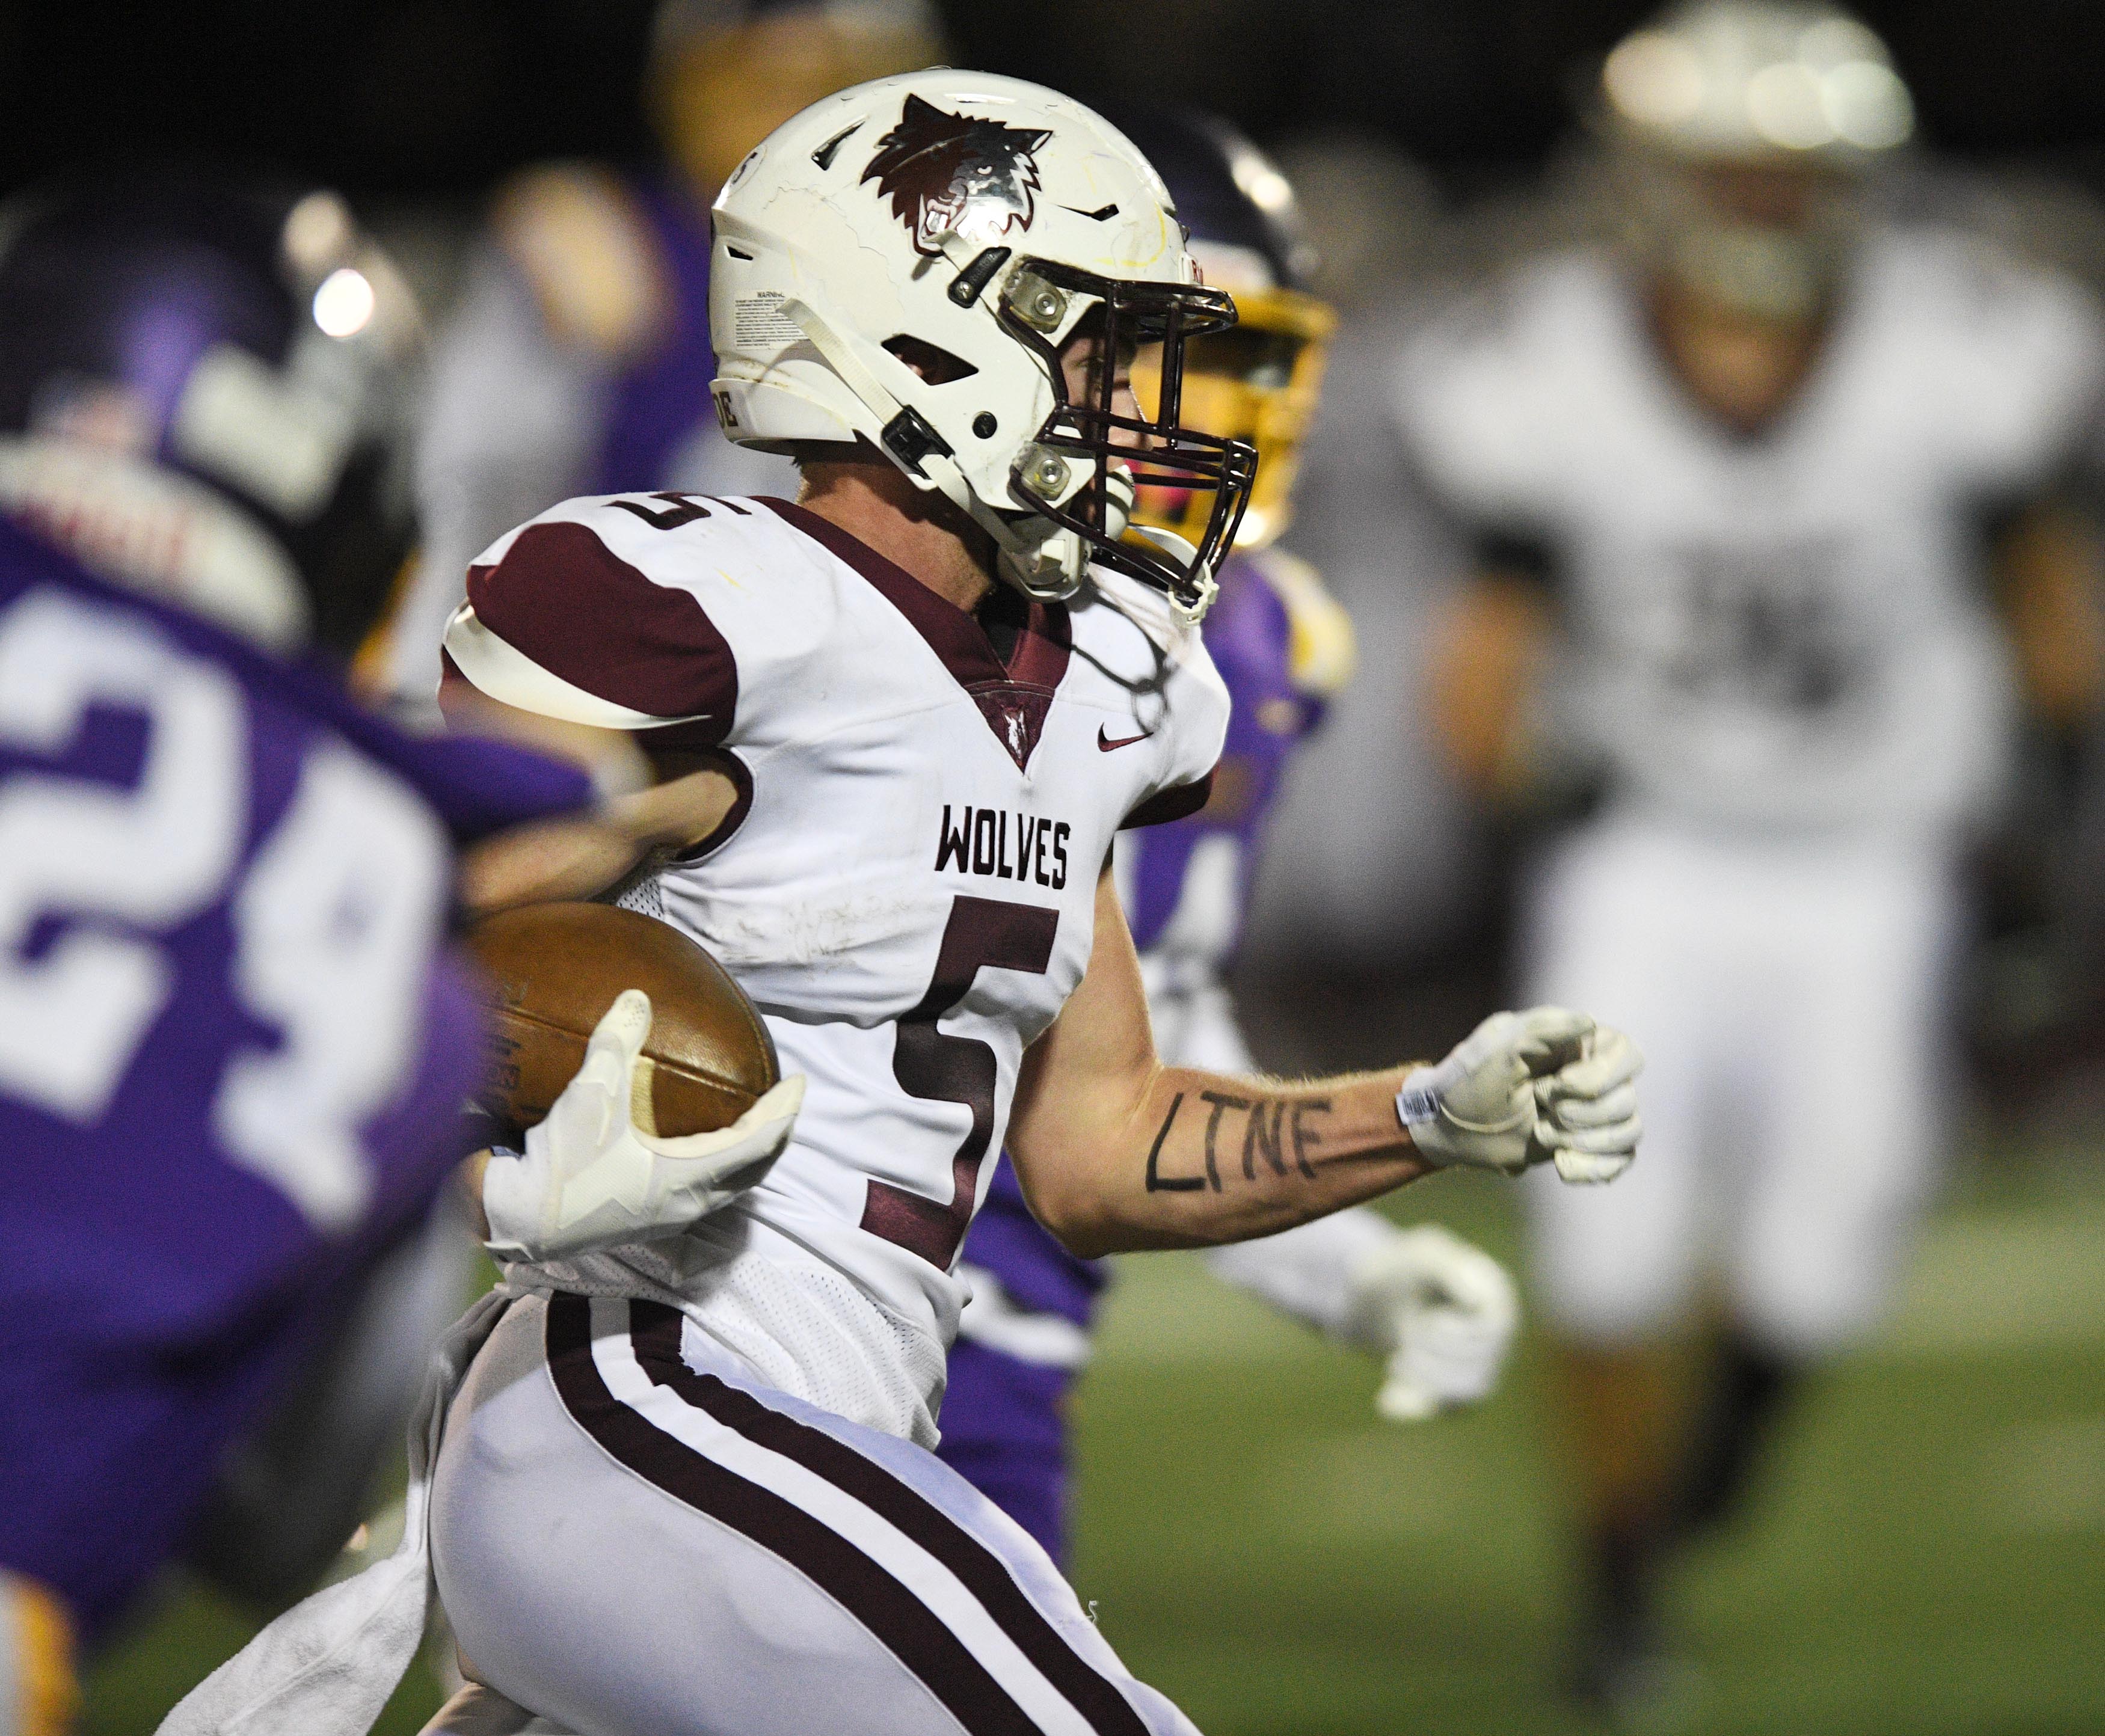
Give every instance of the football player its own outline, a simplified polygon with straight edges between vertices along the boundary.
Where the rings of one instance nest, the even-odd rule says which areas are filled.
[[[1250,489],[1254,452],[1179,422],[1186,342],[1232,325],[1230,297],[1200,285],[1160,180],[1128,141],[1080,105],[1012,78],[937,69],[843,91],[791,119],[748,156],[716,201],[711,291],[718,420],[729,435],[799,459],[801,502],[657,492],[568,501],[503,537],[476,563],[445,639],[456,683],[494,703],[633,735],[666,777],[653,794],[685,823],[655,881],[665,919],[705,942],[740,979],[807,1089],[793,1141],[765,1179],[717,1212],[667,1216],[677,1234],[567,1258],[527,1225],[510,1243],[506,1308],[449,1411],[425,1527],[412,1525],[398,1573],[428,1555],[475,1682],[435,1726],[767,1732],[1187,1730],[1169,1704],[1131,1678],[1039,1546],[933,1453],[948,1346],[966,1293],[956,1258],[1004,1138],[1030,1209],[1075,1254],[1231,1242],[1293,1227],[1451,1163],[1608,1180],[1634,1152],[1636,1053],[1625,1037],[1560,1008],[1495,1015],[1437,1064],[1292,1084],[1164,1064],[1155,1053],[1140,970],[1108,867],[1116,832],[1198,811],[1227,734],[1228,698],[1197,631]],[[416,1641],[406,1619],[380,1635],[353,1591],[297,1609],[177,1709],[171,1731],[349,1729],[377,1711]],[[512,896],[602,890],[627,868],[601,855],[540,850],[515,864]],[[1123,535],[1142,486],[1206,493],[1196,538]],[[1151,413],[1133,396],[1132,351],[1160,343],[1161,388]]]
[[[645,96],[664,156],[641,173],[588,163],[547,164],[522,172],[501,190],[459,303],[438,335],[417,462],[424,558],[389,634],[386,685],[410,713],[428,712],[439,677],[438,642],[470,560],[494,537],[556,498],[620,489],[735,493],[794,490],[786,462],[723,440],[710,406],[708,203],[745,154],[780,123],[819,98],[851,83],[941,60],[940,34],[924,0],[663,0],[657,15]]]
[[[1831,6],[1697,0],[1628,38],[1607,59],[1598,102],[1629,237],[1624,250],[1571,252],[1532,265],[1432,330],[1406,359],[1396,403],[1424,473],[1477,536],[1478,570],[1447,636],[1438,707],[1459,764],[1488,792],[1591,802],[1541,853],[1523,898],[1531,987],[1642,1025],[1652,1056],[1647,1163],[1628,1187],[1584,1197],[1531,1189],[1535,1256],[1579,1447],[1593,1581],[1579,1685],[1594,1698],[1642,1687],[1660,1551],[1729,1507],[1768,1422],[1801,1372],[1858,1340],[1878,1319],[1928,1189],[1945,1126],[1939,1028],[1960,924],[1954,855],[2002,787],[2016,663],[2048,710],[2080,715],[2096,688],[2094,562],[2053,486],[2080,448],[2102,382],[2099,321],[2076,289],[1963,234],[1877,219],[1878,177],[1911,134],[1910,96],[1875,35]],[[1723,1305],[1699,1402],[1682,1406],[1671,1353],[1695,1332],[1706,1283]]]
[[[60,1729],[75,1646],[92,1646],[199,1520],[230,1444],[362,1321],[409,1339],[413,1393],[427,1207],[464,1149],[457,1105],[477,1074],[479,1038],[467,979],[445,946],[454,849],[516,820],[577,806],[586,788],[574,772],[494,746],[411,743],[351,707],[308,645],[346,655],[378,612],[409,547],[401,430],[416,316],[396,274],[330,194],[270,197],[170,176],[98,181],[30,195],[14,210],[0,266],[0,1717],[7,1732]],[[212,1509],[210,1560],[243,1586],[281,1585],[316,1527],[332,1554],[351,1527],[377,1431],[362,1415],[297,1475],[267,1441],[248,1451],[245,1482]],[[321,1518],[265,1502],[293,1544],[260,1527],[257,1485],[297,1484]],[[401,1415],[378,1403],[390,1446]]]
[[[1115,856],[1115,880],[1138,954],[1159,1056],[1167,1062],[1245,1075],[1254,1070],[1224,980],[1281,775],[1353,667],[1352,623],[1307,565],[1275,545],[1288,522],[1303,432],[1316,408],[1332,312],[1304,288],[1307,253],[1290,184],[1251,142],[1217,120],[1165,109],[1106,110],[1164,177],[1203,281],[1233,295],[1236,327],[1194,340],[1184,356],[1184,416],[1195,428],[1252,442],[1260,457],[1257,480],[1202,636],[1232,701],[1227,734],[1207,806],[1187,818],[1127,835]],[[1070,1254],[1031,1216],[1012,1163],[1002,1163],[963,1246],[959,1272],[972,1287],[949,1358],[938,1453],[1010,1514],[1059,1562],[1067,1555],[1066,1395],[1089,1353],[1089,1334],[1107,1268]],[[1495,1261],[1432,1225],[1401,1231],[1371,1209],[1355,1207],[1282,1234],[1212,1250],[1212,1270],[1329,1335],[1385,1357],[1389,1371],[1377,1408],[1392,1420],[1415,1419],[1484,1397],[1492,1388],[1518,1318],[1512,1282]],[[1136,502],[1134,523],[1196,535],[1211,502],[1199,493],[1149,489]],[[1146,404],[1160,393],[1156,369],[1136,368],[1136,395]]]
[[[476,1135],[458,1109],[483,1065],[479,996],[446,942],[456,855],[519,823],[579,809],[590,788],[577,771],[493,742],[410,740],[351,704],[335,671],[378,614],[409,546],[402,434],[417,340],[415,311],[391,265],[329,193],[283,197],[184,176],[122,176],[40,190],[10,210],[0,277],[0,1733],[38,1736],[66,1726],[76,1654],[96,1645],[185,1539],[221,1582],[265,1595],[299,1588],[349,1534],[382,1439],[391,1446],[429,1342],[459,1305],[430,1207]],[[659,1159],[623,1121],[580,1136],[567,1122],[534,1131],[534,1158],[498,1170],[495,1217],[534,1208],[543,1174],[610,1160],[633,1178]],[[539,836],[638,836],[618,814]],[[686,1170],[722,1173],[736,1136],[708,1158],[674,1141]],[[592,1078],[565,1093],[572,1118],[606,1095]]]

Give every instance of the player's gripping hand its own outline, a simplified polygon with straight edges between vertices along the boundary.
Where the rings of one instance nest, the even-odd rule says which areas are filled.
[[[1549,1153],[1562,1181],[1575,1184],[1598,1184],[1614,1180],[1633,1162],[1642,1131],[1635,1081],[1643,1065],[1643,1056],[1627,1035],[1608,1026],[1596,1026],[1580,1059],[1535,1082],[1533,1089],[1537,1109],[1536,1143]]]
[[[1437,1225],[1426,1225],[1399,1232],[1355,1261],[1349,1275],[1351,1301],[1347,1330],[1352,1338],[1387,1355],[1386,1377],[1375,1402],[1379,1415],[1391,1421],[1419,1421],[1485,1399],[1495,1390],[1517,1329],[1519,1311],[1516,1287],[1503,1267],[1490,1256]]]
[[[494,1155],[485,1171],[482,1190],[492,1252],[505,1259],[547,1260],[669,1236],[722,1206],[762,1179],[788,1143],[805,1091],[802,1074],[782,1080],[731,1126],[717,1131],[679,1138],[647,1136],[634,1127],[630,1111],[637,1066],[654,1016],[648,996],[633,988],[621,994],[593,1031],[583,1064],[541,1123],[526,1131],[522,1156]]]
[[[1493,1015],[1441,1061],[1408,1074],[1397,1099],[1397,1113],[1420,1155],[1437,1167],[1464,1165],[1513,1175],[1550,1159],[1567,1183],[1611,1180],[1633,1158],[1640,1131],[1633,1082],[1642,1059],[1628,1038],[1566,1008],[1539,1007]]]

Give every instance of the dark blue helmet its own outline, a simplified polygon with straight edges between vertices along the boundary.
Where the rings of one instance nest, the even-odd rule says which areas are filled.
[[[1163,177],[1198,257],[1213,249],[1233,248],[1262,261],[1271,280],[1267,287],[1306,291],[1315,263],[1292,186],[1268,156],[1228,122],[1197,110],[1155,103],[1107,104],[1101,111],[1132,141]]]
[[[9,210],[0,246],[0,507],[37,524],[109,577],[170,596],[279,649],[311,640],[349,654],[381,614],[413,542],[407,454],[409,384],[421,343],[415,307],[397,273],[333,194],[266,194],[183,173],[109,176],[29,193]]]
[[[1186,423],[1210,435],[1253,441],[1260,456],[1256,482],[1237,533],[1237,547],[1263,547],[1275,539],[1289,523],[1301,447],[1317,401],[1335,314],[1306,288],[1314,263],[1292,187],[1280,170],[1254,144],[1224,120],[1187,109],[1150,104],[1112,104],[1101,112],[1134,143],[1162,176],[1206,283],[1230,292],[1238,312],[1233,328],[1190,340],[1184,358],[1182,414]],[[1164,488],[1142,490],[1133,519],[1192,539],[1206,504],[1202,497]],[[1152,389],[1151,359],[1144,354],[1133,373],[1144,404]]]

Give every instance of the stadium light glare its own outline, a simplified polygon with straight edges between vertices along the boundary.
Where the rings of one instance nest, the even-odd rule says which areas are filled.
[[[375,310],[377,297],[372,283],[362,272],[346,266],[332,273],[316,290],[313,303],[313,318],[324,334],[340,339],[353,337],[369,323]]]

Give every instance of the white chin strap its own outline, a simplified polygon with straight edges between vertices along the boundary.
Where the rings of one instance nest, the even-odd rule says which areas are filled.
[[[1142,538],[1182,563],[1192,573],[1199,592],[1196,601],[1187,605],[1172,595],[1167,598],[1171,608],[1187,625],[1196,627],[1212,607],[1218,593],[1218,581],[1212,568],[1198,566],[1196,548],[1186,539],[1169,530],[1146,525],[1133,525],[1132,534]]]

